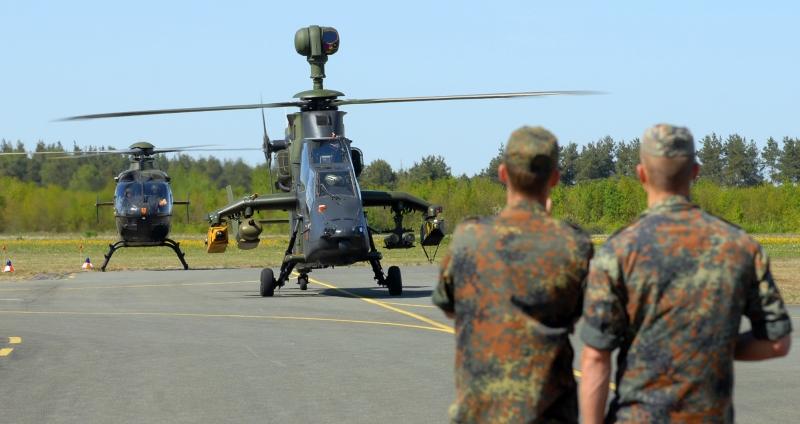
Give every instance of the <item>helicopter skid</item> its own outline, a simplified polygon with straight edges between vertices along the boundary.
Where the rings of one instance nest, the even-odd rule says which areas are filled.
[[[104,255],[105,260],[100,270],[104,272],[114,252],[125,247],[159,247],[163,246],[170,247],[176,254],[182,265],[184,270],[188,270],[188,265],[184,259],[185,253],[180,248],[180,243],[170,239],[166,238],[160,241],[131,241],[121,240],[109,245],[109,251]]]

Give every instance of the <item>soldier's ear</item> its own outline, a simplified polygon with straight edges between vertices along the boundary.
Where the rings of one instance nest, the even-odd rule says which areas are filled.
[[[636,165],[636,173],[638,178],[642,185],[646,185],[648,181],[646,170],[642,163],[640,163]]]
[[[505,163],[500,163],[498,167],[498,178],[501,183],[505,185],[508,185],[508,181],[509,179],[508,175],[508,171]]]
[[[692,176],[691,180],[694,181],[696,181],[699,175],[699,174],[701,167],[698,163],[695,162],[693,165],[692,170]]]
[[[548,183],[548,187],[550,188],[554,187],[559,183],[560,179],[560,171],[556,168],[551,174]]]

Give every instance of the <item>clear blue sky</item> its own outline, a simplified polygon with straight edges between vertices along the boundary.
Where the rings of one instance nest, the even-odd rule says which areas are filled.
[[[260,119],[258,111],[237,111],[64,123],[51,120],[69,115],[142,109],[234,104],[291,100],[292,94],[311,88],[307,61],[293,51],[293,35],[298,28],[313,24],[337,27],[342,38],[339,52],[328,60],[326,86],[354,98],[386,97],[510,91],[589,89],[609,92],[605,96],[347,106],[347,135],[364,151],[367,161],[382,157],[395,167],[408,167],[425,155],[442,154],[456,174],[480,172],[515,127],[540,124],[552,130],[563,143],[574,141],[581,145],[606,135],[626,140],[639,136],[648,125],[664,121],[689,126],[697,138],[712,131],[723,134],[738,132],[762,145],[767,137],[799,136],[797,100],[800,96],[800,37],[796,31],[800,8],[795,2],[642,2],[488,2],[422,1],[370,2],[316,1],[280,2],[142,1],[53,2],[1,0],[0,5],[0,138],[23,141],[31,148],[36,140],[121,147],[143,139],[161,146],[216,144],[234,147],[260,147]],[[267,111],[271,138],[283,137],[284,110]],[[257,151],[245,158],[251,165],[263,162],[263,156]],[[218,155],[236,158],[241,152]]]

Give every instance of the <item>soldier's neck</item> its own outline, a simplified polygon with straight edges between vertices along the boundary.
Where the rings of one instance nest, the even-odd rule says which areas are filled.
[[[683,196],[689,199],[690,193],[690,189],[688,186],[682,189],[675,191],[666,191],[650,189],[646,189],[647,197],[647,204],[649,208],[664,201],[668,198],[678,195]]]
[[[534,201],[540,204],[545,208],[546,203],[549,193],[542,193],[538,195],[528,195],[517,191],[512,188],[507,186],[507,205],[511,205],[516,204],[523,201],[527,201],[529,202]]]

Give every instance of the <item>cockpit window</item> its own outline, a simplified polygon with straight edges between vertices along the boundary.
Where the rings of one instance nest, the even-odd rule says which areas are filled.
[[[171,214],[173,201],[171,191],[167,183],[163,181],[151,181],[145,182],[138,181],[128,182],[122,182],[118,183],[115,193],[115,208],[118,215],[125,215],[141,213],[142,208],[158,215],[167,215]]]
[[[311,162],[314,164],[333,164],[343,162],[347,156],[347,152],[346,148],[340,140],[326,140],[324,141],[316,141],[311,143]]]
[[[320,171],[318,175],[318,195],[334,197],[339,196],[354,196],[354,186],[349,171]]]
[[[166,184],[162,182],[148,182],[144,184],[145,194],[149,196],[156,196],[162,198],[166,198],[168,189]]]
[[[116,192],[116,197],[119,199],[131,199],[142,196],[142,184],[138,182],[121,183],[122,182],[117,185]]]

